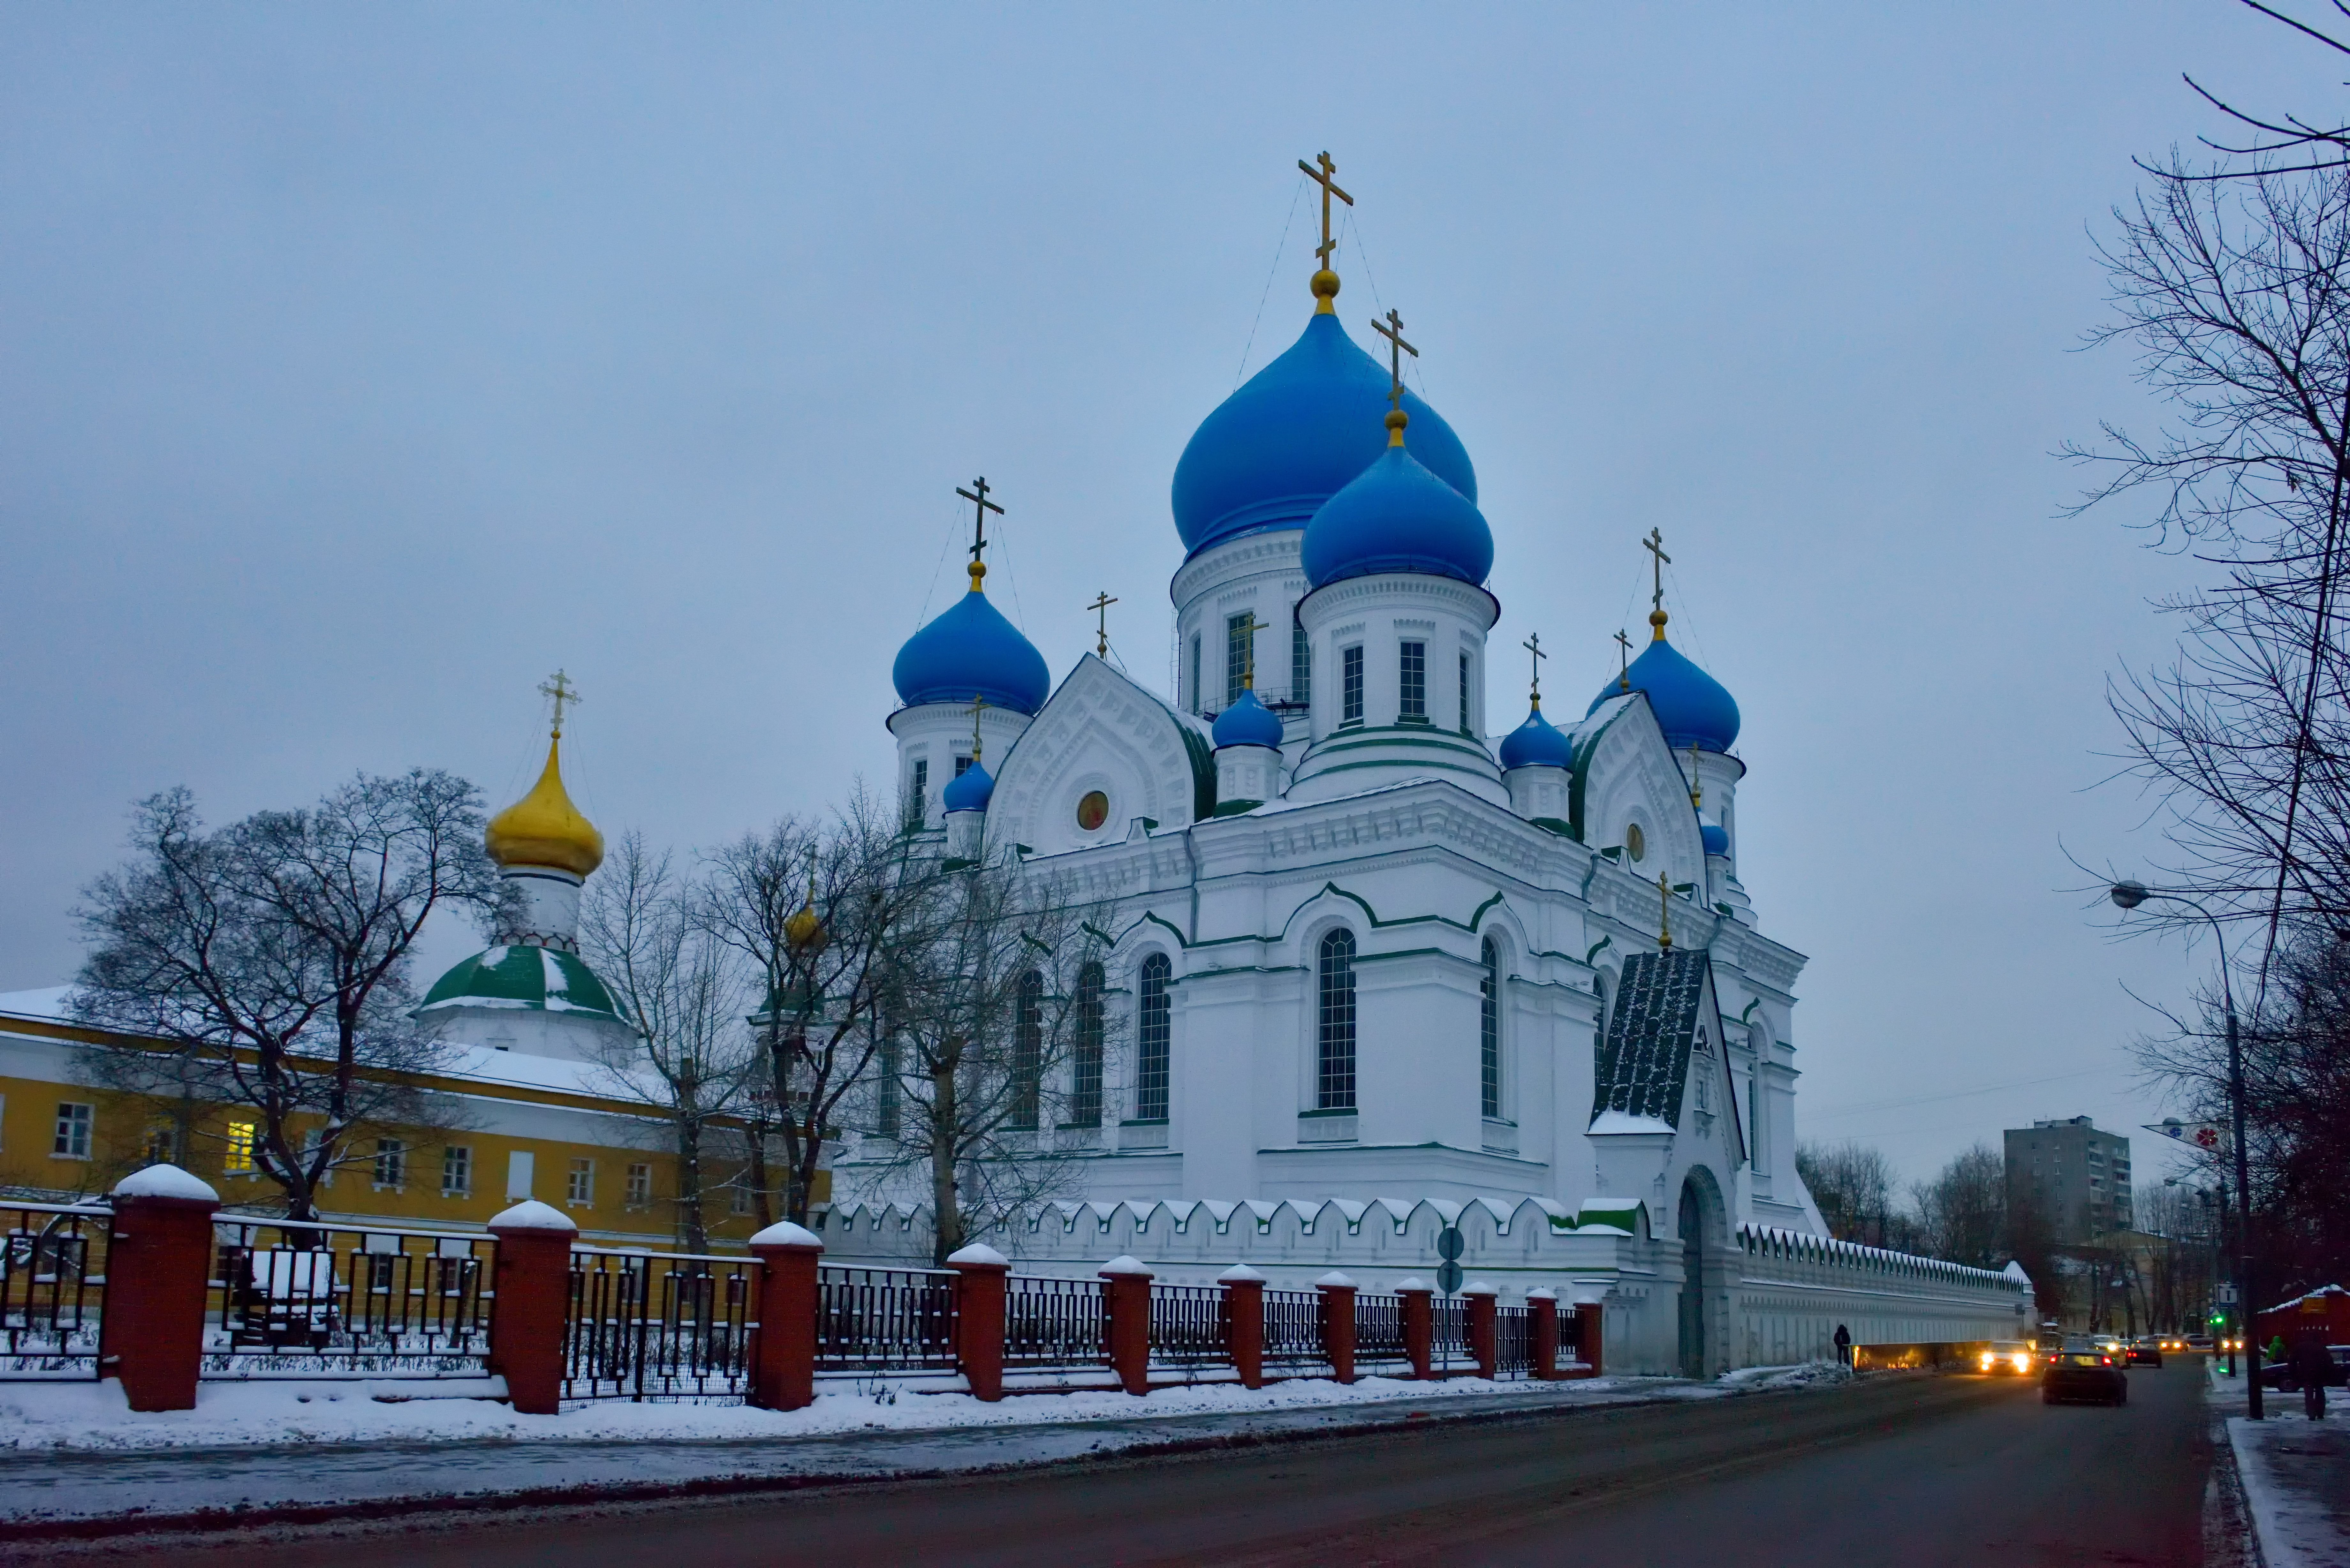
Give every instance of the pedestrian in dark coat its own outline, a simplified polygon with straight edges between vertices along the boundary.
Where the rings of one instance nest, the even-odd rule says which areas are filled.
[[[1852,1337],[1846,1324],[1838,1324],[1833,1337],[1839,1365],[1848,1366],[1852,1365]]]
[[[2334,1367],[2323,1331],[2307,1331],[2297,1335],[2288,1365],[2289,1376],[2302,1386],[2305,1414],[2313,1421],[2324,1419],[2325,1412],[2325,1386]]]

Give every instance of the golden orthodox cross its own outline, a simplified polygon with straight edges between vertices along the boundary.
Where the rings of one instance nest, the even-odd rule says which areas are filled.
[[[1530,650],[1533,673],[1530,699],[1534,707],[1539,708],[1539,667],[1541,659],[1549,656],[1539,649],[1539,633],[1535,631],[1522,646]]]
[[[991,511],[1002,515],[1005,509],[986,498],[990,488],[983,476],[974,481],[975,492],[958,487],[955,493],[974,504],[974,542],[969,550],[972,560],[970,570],[973,590],[977,589],[986,571],[981,556],[984,546],[984,521],[986,514]]]
[[[1247,613],[1244,621],[1232,627],[1232,630],[1242,635],[1243,641],[1243,686],[1244,691],[1253,691],[1253,657],[1255,634],[1260,631],[1271,628],[1269,625],[1256,621],[1253,608]]]
[[[1389,340],[1391,363],[1391,407],[1399,409],[1403,388],[1400,378],[1400,361],[1402,355],[1408,353],[1417,358],[1419,351],[1400,336],[1404,324],[1398,311],[1391,309],[1384,322],[1376,320],[1372,323],[1374,330]]]
[[[1086,607],[1097,613],[1097,657],[1107,658],[1106,610],[1107,607],[1119,601],[1102,590],[1096,600]]]
[[[1333,196],[1350,206],[1354,203],[1354,198],[1333,182],[1336,165],[1326,150],[1317,156],[1318,168],[1300,159],[1298,167],[1321,187],[1321,243],[1315,252],[1321,269],[1328,270],[1330,257],[1335,249],[1331,225],[1331,200]]]
[[[1614,639],[1619,645],[1619,691],[1628,691],[1628,653],[1630,642],[1623,628],[1619,628]]]
[[[1659,879],[1660,900],[1660,932],[1659,942],[1660,950],[1669,950],[1673,946],[1669,927],[1669,907],[1670,887],[1666,874],[1660,872]]]
[[[1689,779],[1693,809],[1701,809],[1702,799],[1701,785],[1698,772],[1699,747],[1696,742],[1692,741],[1690,747],[1690,758]]]
[[[536,690],[542,694],[551,699],[553,709],[552,732],[557,738],[561,735],[565,707],[577,705],[582,700],[577,690],[568,683],[567,674],[560,669]]]
[[[973,746],[972,753],[972,765],[979,766],[982,752],[981,722],[983,711],[989,706],[983,695],[975,694],[973,705]]]
[[[1652,600],[1652,624],[1656,626],[1656,637],[1662,638],[1662,621],[1657,618],[1662,612],[1661,566],[1670,563],[1672,558],[1661,549],[1661,530],[1652,527],[1651,534],[1642,544],[1653,556],[1654,591]]]

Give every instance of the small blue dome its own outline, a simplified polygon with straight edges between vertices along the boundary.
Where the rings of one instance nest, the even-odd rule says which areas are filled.
[[[901,702],[909,706],[938,702],[970,703],[976,695],[991,704],[1031,716],[1042,706],[1049,691],[1049,675],[1042,655],[989,602],[984,593],[974,588],[918,631],[901,648],[893,664],[893,681]]]
[[[1334,315],[1316,314],[1295,344],[1227,399],[1196,430],[1176,467],[1171,501],[1179,535],[1192,554],[1226,538],[1267,529],[1303,527],[1321,505],[1379,457],[1385,440],[1380,421],[1389,400],[1390,372],[1353,342]],[[1419,460],[1441,480],[1474,502],[1477,483],[1468,454],[1448,423],[1409,390],[1401,399]]]
[[[1611,679],[1594,700],[1590,711],[1627,691],[1645,691],[1668,744],[1677,750],[1693,745],[1706,751],[1727,752],[1737,737],[1742,723],[1738,707],[1725,688],[1666,642],[1660,629],[1647,649],[1617,679]]]
[[[993,778],[975,758],[966,770],[944,787],[941,796],[944,810],[950,813],[963,811],[985,811],[992,796],[993,783]]]
[[[1729,837],[1725,829],[1715,824],[1708,823],[1701,826],[1701,836],[1705,855],[1727,857],[1729,851]]]
[[[1445,576],[1482,585],[1492,566],[1493,546],[1489,526],[1471,501],[1420,462],[1406,446],[1389,446],[1377,461],[1326,503],[1307,525],[1301,558],[1307,579],[1316,587],[1344,578],[1391,572]]]
[[[1213,744],[1218,748],[1240,745],[1254,745],[1279,748],[1284,738],[1281,720],[1261,705],[1253,690],[1244,690],[1236,701],[1218,716],[1212,727]]]
[[[1502,742],[1499,760],[1505,770],[1529,766],[1553,766],[1564,768],[1572,766],[1572,746],[1567,737],[1547,722],[1537,707],[1532,708],[1525,721]]]

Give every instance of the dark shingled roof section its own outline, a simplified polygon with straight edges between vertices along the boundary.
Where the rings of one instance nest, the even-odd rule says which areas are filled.
[[[1654,1118],[1678,1128],[1691,1049],[1700,1021],[1711,961],[1703,950],[1677,949],[1655,953],[1637,953],[1627,959],[1596,1063],[1593,1119],[1609,1110]]]

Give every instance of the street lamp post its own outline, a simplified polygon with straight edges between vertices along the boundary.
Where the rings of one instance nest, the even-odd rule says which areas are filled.
[[[2208,909],[2197,900],[2178,893],[2151,889],[2136,881],[2122,880],[2108,888],[2112,903],[2125,911],[2133,910],[2150,898],[2180,903],[2197,910],[2211,926],[2219,947],[2229,1065],[2229,1096],[2239,1214],[2237,1268],[2240,1332],[2245,1346],[2250,1417],[2257,1420],[2264,1417],[2260,1345],[2252,1324],[2251,1231],[2248,1158],[2245,1141],[2243,1078],[2238,1016],[2233,998],[2223,929]]]

